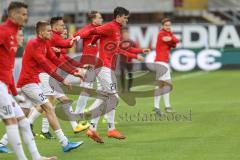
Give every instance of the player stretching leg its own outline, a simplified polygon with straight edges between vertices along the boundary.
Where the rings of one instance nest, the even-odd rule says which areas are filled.
[[[52,48],[53,47],[54,47],[56,55],[62,62],[63,63],[68,60],[67,52],[66,50],[67,48],[71,48],[73,45],[74,39],[70,38],[69,39],[65,39],[62,34],[63,34],[65,29],[65,25],[62,17],[52,17],[50,21],[51,26],[53,31],[51,40],[50,40]],[[53,79],[52,79],[50,84],[50,75],[45,72],[39,73],[39,77],[41,82],[44,95],[49,99],[50,102],[54,107],[55,103],[55,99],[56,99],[60,102],[69,101],[69,98],[65,95],[60,86],[59,82]],[[42,130],[40,136],[49,139],[53,138],[50,132],[49,131],[49,123],[46,117],[43,117],[42,122]],[[78,125],[76,121],[70,121],[70,123],[73,129],[74,133],[78,133],[83,130],[82,129],[82,125],[80,124]],[[34,109],[32,113],[35,119],[30,119],[31,123],[33,123],[38,116],[39,114],[37,109]],[[70,108],[71,112],[72,110],[72,105]]]
[[[120,48],[119,46],[121,38],[121,27],[127,23],[129,15],[129,11],[122,7],[118,7],[114,9],[114,20],[108,23],[98,27],[96,27],[85,32],[79,34],[77,37],[78,39],[86,37],[90,35],[100,35],[100,52],[99,59],[103,62],[103,66],[99,70],[97,77],[102,88],[101,90],[105,92],[105,94],[100,94],[100,97],[96,99],[94,103],[91,105],[90,110],[99,110],[96,114],[91,121],[90,129],[87,131],[87,135],[95,141],[100,143],[104,143],[97,132],[97,126],[100,116],[95,116],[101,114],[101,105],[105,103],[107,106],[107,111],[106,113],[108,121],[108,129],[107,136],[111,138],[121,139],[125,139],[125,136],[115,128],[114,120],[115,118],[115,109],[117,105],[118,101],[117,86],[117,82],[114,70],[115,70],[116,66],[116,62],[117,56],[120,52]],[[129,48],[127,52],[136,53],[143,53],[145,50],[133,48]],[[138,58],[142,60],[142,57],[135,54],[131,54],[126,52],[126,55],[131,58]],[[116,47],[112,49],[108,49],[108,44]]]
[[[18,81],[18,87],[22,90],[24,94],[32,100],[36,105],[40,105],[45,112],[49,122],[55,133],[59,141],[63,148],[63,152],[68,152],[74,149],[79,147],[83,143],[82,141],[78,142],[69,142],[67,138],[64,134],[61,128],[55,113],[53,107],[43,93],[42,89],[41,89],[39,84],[40,82],[39,78],[39,74],[43,71],[47,72],[47,73],[60,82],[69,87],[71,85],[59,75],[56,72],[56,66],[52,62],[60,63],[58,59],[53,52],[50,45],[49,45],[48,41],[51,37],[51,25],[47,22],[38,22],[36,26],[37,37],[31,40],[27,43],[23,57],[22,63],[22,67],[19,80]],[[76,70],[72,70],[73,74],[79,75]],[[35,119],[32,118],[33,114],[30,114],[29,119]],[[69,67],[63,64],[62,67]]]
[[[164,93],[165,91],[163,90],[169,90],[172,86],[170,71],[170,68],[168,63],[169,59],[170,51],[171,48],[175,48],[179,40],[175,37],[171,31],[171,21],[167,18],[162,20],[162,28],[160,32],[158,33],[158,37],[156,47],[156,56],[155,60],[156,66],[156,78],[158,86],[156,87],[154,99],[154,112],[157,114],[161,114],[160,105],[159,107],[161,97],[163,96],[164,101],[165,105],[165,111],[168,113],[174,112],[173,111],[170,104],[170,94],[168,93]],[[161,68],[163,68],[158,66],[162,66],[166,68],[167,68],[167,72],[163,75],[161,75]]]
[[[14,85],[14,83],[12,83],[9,88],[12,94],[13,96],[14,94],[14,100],[12,97],[12,102],[14,105],[14,112],[18,122],[18,125],[22,134],[25,145],[26,144],[31,155],[33,160],[54,160],[58,158],[54,157],[49,157],[51,158],[43,157],[41,156],[37,148],[33,135],[31,131],[29,120],[25,117],[25,115],[22,110],[20,106],[16,103],[16,101],[19,103],[23,103],[25,102],[25,98],[22,96],[18,95],[17,91]],[[6,146],[8,143],[8,138],[7,134],[4,134],[4,135],[0,141],[0,152],[7,153],[9,153],[9,151],[7,147]],[[17,34],[17,41],[19,46],[22,46],[24,38],[23,33],[24,32],[20,29]]]
[[[11,2],[8,8],[8,17],[7,21],[0,26],[0,50],[2,54],[0,58],[0,86],[1,90],[0,95],[0,117],[3,121],[6,126],[6,135],[9,140],[9,142],[12,146],[14,152],[19,160],[27,160],[22,147],[18,126],[23,134],[23,139],[27,146],[34,160],[38,160],[45,159],[44,157],[41,157],[38,151],[32,134],[30,130],[30,126],[28,121],[25,117],[21,109],[9,94],[7,89],[10,89],[15,96],[17,95],[12,72],[14,65],[15,56],[18,46],[17,37],[17,33],[20,27],[24,25],[27,21],[27,10],[28,6],[21,2]],[[15,112],[17,117],[15,119]]]

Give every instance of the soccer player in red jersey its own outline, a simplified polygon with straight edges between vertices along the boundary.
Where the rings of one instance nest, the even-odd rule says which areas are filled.
[[[156,78],[158,86],[156,87],[154,99],[154,112],[158,114],[160,114],[161,113],[159,105],[162,94],[164,100],[165,106],[165,111],[168,112],[173,112],[172,108],[171,107],[169,97],[169,93],[164,93],[166,89],[167,90],[171,90],[167,88],[171,88],[172,86],[169,63],[170,53],[171,48],[175,48],[179,40],[175,37],[171,31],[171,21],[167,18],[162,20],[162,28],[158,34],[158,37],[156,47],[156,55],[155,62],[157,67],[156,68]],[[166,68],[167,70],[165,74],[161,76],[161,71],[162,67]]]
[[[16,97],[17,93],[14,83],[13,76],[13,71],[15,59],[15,55],[18,47],[17,34],[20,28],[26,24],[28,16],[27,14],[28,10],[27,11],[28,6],[24,3],[20,2],[11,2],[8,8],[8,18],[6,22],[0,25],[0,50],[1,54],[0,59],[0,86],[1,90],[0,95],[0,117],[3,121],[6,126],[6,134],[8,138],[9,142],[12,146],[13,150],[16,155],[18,160],[28,160],[24,153],[21,143],[21,138],[20,140],[18,126],[23,136],[23,139],[27,146],[30,152],[33,159],[35,160],[52,159],[56,159],[56,157],[48,158],[41,156],[38,151],[31,131],[29,122],[24,115],[20,107],[12,97],[9,92]]]
[[[27,5],[23,3],[17,2],[12,2],[8,8],[8,19],[4,23],[0,25],[0,50],[1,54],[0,59],[0,86],[1,90],[0,95],[0,117],[3,121],[6,126],[6,130],[9,141],[13,149],[16,154],[18,159],[26,159],[21,143],[21,139],[20,139],[17,121],[15,117],[11,96],[9,93],[8,89],[13,82],[14,82],[13,77],[13,71],[15,59],[15,55],[18,47],[17,40],[16,36],[19,28],[25,24],[27,20]]]
[[[89,45],[93,39],[96,41],[101,37],[97,35],[90,35],[82,39],[83,47],[82,55],[80,60],[80,64],[81,63],[85,65],[92,65],[92,67],[95,66],[95,61],[96,63],[98,51],[99,47],[98,43],[95,42],[95,45],[91,46]],[[76,108],[75,113],[79,114],[84,112],[85,107],[86,107],[89,96],[89,89],[92,89],[93,87],[93,83],[95,75],[94,70],[91,68],[89,68],[86,72],[86,79],[82,82],[81,82],[80,86],[83,87],[83,90],[80,95],[78,99]],[[103,19],[101,15],[98,11],[92,11],[88,13],[88,17],[91,21],[92,22],[88,24],[79,30],[76,34],[77,35],[82,33],[90,29],[92,29],[98,26],[102,25]],[[84,130],[88,128],[89,127],[89,123],[83,122],[82,125],[82,130]]]
[[[23,106],[22,104],[26,105],[30,101],[26,101],[25,97],[21,96],[22,95],[17,95],[18,93],[15,87],[14,81],[10,86],[9,88],[12,95],[16,95],[12,100],[12,101],[14,105],[14,112],[16,117],[23,136],[24,141],[28,147],[28,149],[31,155],[33,160],[54,160],[58,158],[54,157],[45,157],[41,156],[36,146],[36,144],[33,135],[31,131],[29,120],[26,118],[27,114],[22,110],[27,108],[22,108]],[[8,142],[9,142],[7,134],[4,134],[4,135],[0,141],[0,154],[1,152],[5,153],[9,153],[10,152],[8,148],[7,147]],[[19,29],[17,35],[17,41],[19,46],[22,46],[23,44],[24,38],[22,29]],[[20,105],[17,104],[19,103]]]
[[[52,48],[54,47],[55,53],[57,58],[63,63],[68,63],[66,62],[73,60],[67,56],[67,48],[71,48],[72,47],[75,40],[74,38],[70,38],[66,39],[62,37],[63,31],[64,33],[65,25],[63,19],[63,17],[52,17],[50,21],[50,22],[52,29],[52,35],[50,40],[49,41]],[[62,89],[61,88],[60,84],[57,80],[53,79],[50,80],[50,75],[45,71],[43,71],[43,72],[39,74],[39,77],[43,91],[44,95],[47,96],[48,99],[53,106],[54,106],[55,102],[55,98],[56,99],[61,102],[68,101],[69,99],[64,93]],[[42,130],[40,136],[48,139],[52,139],[53,137],[51,133],[49,131],[49,123],[46,117],[43,117],[42,122]],[[33,115],[29,117],[31,124],[38,118],[39,112],[38,113],[39,108],[34,108],[31,114]],[[76,121],[70,121],[70,123],[73,129],[74,133],[77,133],[81,131],[81,125],[78,125]],[[70,106],[71,112],[72,110],[72,106]]]
[[[31,40],[27,43],[23,57],[22,63],[22,67],[19,80],[18,81],[18,87],[21,88],[22,92],[37,105],[40,105],[43,111],[45,111],[47,118],[57,137],[63,148],[63,152],[68,152],[74,149],[79,147],[83,143],[82,141],[78,142],[69,142],[67,138],[64,134],[60,127],[60,125],[57,118],[52,105],[45,96],[40,86],[39,73],[46,72],[55,79],[62,83],[71,89],[70,83],[63,78],[58,74],[56,72],[56,66],[62,67],[62,69],[66,70],[71,73],[77,76],[80,74],[76,71],[78,70],[73,69],[65,64],[59,65],[61,62],[56,56],[48,42],[49,39],[51,39],[51,27],[49,23],[40,21],[36,26],[37,37]],[[35,115],[30,114],[30,118]]]
[[[104,143],[103,142],[96,130],[97,130],[97,126],[100,116],[98,115],[102,113],[102,109],[100,106],[105,103],[107,106],[106,112],[108,124],[108,129],[107,136],[111,138],[121,139],[125,139],[125,136],[115,128],[114,122],[115,114],[115,109],[117,105],[118,101],[117,86],[117,82],[114,70],[115,70],[116,66],[117,55],[120,53],[132,58],[137,58],[142,60],[142,57],[132,53],[138,53],[149,52],[149,49],[140,49],[131,47],[125,48],[121,47],[121,30],[122,26],[126,25],[129,15],[129,11],[122,7],[118,7],[114,9],[114,20],[108,23],[98,27],[96,27],[85,32],[78,34],[78,39],[86,37],[90,35],[100,35],[100,47],[99,60],[103,62],[103,66],[102,66],[97,74],[97,77],[101,86],[101,91],[106,94],[100,94],[100,97],[96,99],[96,101],[91,105],[90,110],[94,110],[97,112],[92,114],[92,118],[90,128],[87,132],[87,135],[95,141],[100,143]]]

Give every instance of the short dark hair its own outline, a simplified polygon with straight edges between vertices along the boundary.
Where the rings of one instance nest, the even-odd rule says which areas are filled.
[[[114,16],[114,18],[115,20],[117,16],[124,16],[122,15],[128,16],[130,13],[128,10],[122,7],[116,7],[114,10],[114,14],[113,12]]]
[[[100,12],[96,11],[90,11],[87,15],[90,21],[91,20],[92,21],[95,17],[96,19],[96,15]]]
[[[62,20],[63,20],[63,17],[53,17],[50,19],[50,23],[52,27],[57,21]]]
[[[38,21],[36,24],[36,33],[39,34],[40,32],[40,30],[43,30],[41,29],[47,26],[51,24],[50,23],[46,21]]]
[[[14,1],[10,3],[8,7],[8,13],[13,10],[22,8],[26,8],[27,10],[28,6],[28,5],[23,2],[15,1]]]
[[[168,18],[164,18],[161,22],[162,26],[163,25],[167,22],[171,22],[172,21]]]

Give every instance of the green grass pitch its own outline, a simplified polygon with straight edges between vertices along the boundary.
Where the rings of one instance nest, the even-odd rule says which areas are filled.
[[[233,70],[223,70],[214,72],[208,72],[174,73],[173,77],[174,83],[174,88],[171,94],[171,99],[172,107],[176,109],[179,114],[186,117],[173,120],[171,119],[147,121],[144,117],[138,121],[133,117],[132,121],[125,118],[125,113],[131,114],[138,113],[151,113],[153,106],[153,98],[145,98],[137,99],[137,105],[133,107],[129,107],[125,103],[121,101],[117,110],[116,120],[118,121],[117,128],[127,136],[126,140],[121,141],[107,138],[106,133],[107,125],[99,123],[99,132],[105,143],[103,144],[97,144],[87,137],[82,133],[74,135],[68,122],[61,121],[62,127],[66,135],[73,141],[84,140],[84,145],[77,149],[69,153],[63,153],[57,140],[45,140],[38,138],[36,139],[38,147],[41,153],[46,156],[57,155],[59,160],[147,160],[145,159],[157,160],[239,160],[240,132],[240,107],[239,109],[240,100],[239,95],[240,87],[239,83],[240,77],[239,71]],[[12,154],[0,154],[0,160],[14,160],[15,156]],[[35,131],[40,132],[41,117],[35,125]],[[3,124],[0,122],[0,137],[5,132]],[[75,99],[78,97],[72,97]]]

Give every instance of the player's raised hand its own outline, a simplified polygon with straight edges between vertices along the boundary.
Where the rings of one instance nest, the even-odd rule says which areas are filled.
[[[146,61],[145,60],[145,58],[143,56],[139,55],[137,55],[137,59],[142,62]]]
[[[75,43],[76,39],[74,38],[72,38],[70,42],[70,45],[73,45]]]
[[[52,48],[54,52],[59,53],[61,52],[61,49],[54,47],[50,47]]]
[[[75,36],[77,37],[73,37],[70,42],[70,45],[72,45],[76,42],[80,40],[82,38],[79,36]]]
[[[77,36],[73,38],[75,40],[73,41],[78,41],[82,38],[79,36]]]
[[[65,80],[62,82],[63,84],[64,85],[69,89],[67,90],[72,90],[72,86],[71,83],[66,80]]]
[[[143,49],[143,53],[145,54],[147,54],[152,50],[148,49]]]

